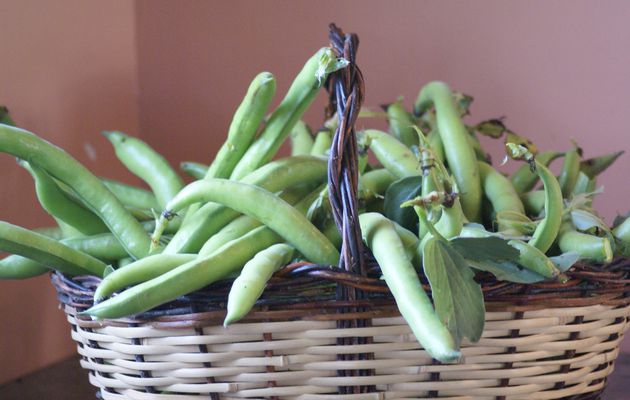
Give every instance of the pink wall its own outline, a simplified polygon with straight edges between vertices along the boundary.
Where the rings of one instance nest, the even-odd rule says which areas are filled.
[[[116,128],[134,133],[138,132],[138,109],[136,99],[136,67],[133,4],[125,1],[103,3],[78,0],[62,0],[47,8],[38,0],[23,0],[18,2],[4,2],[2,6],[3,17],[0,26],[0,89],[0,103],[9,107],[17,123],[64,148],[98,174],[109,176],[122,176],[123,168],[118,165],[107,141],[98,134],[103,130]],[[3,318],[0,333],[0,384],[75,353],[75,347],[70,338],[69,326],[59,308],[47,275],[30,281],[0,282],[0,314]],[[4,187],[0,194],[0,219],[31,228],[52,225],[52,221],[37,204],[31,179],[27,172],[18,167],[12,157],[5,155],[0,158],[1,177]],[[88,157],[86,147],[96,148],[94,160]]]
[[[172,2],[139,0],[137,8],[141,131],[174,161],[186,159],[209,161],[222,141],[231,117],[251,78],[259,71],[268,70],[278,76],[278,98],[283,94],[304,61],[319,47],[327,43],[327,23],[334,21],[347,31],[358,32],[361,42],[358,58],[367,86],[366,105],[374,107],[403,95],[410,106],[422,85],[431,79],[445,80],[453,87],[476,96],[471,121],[506,115],[510,129],[528,136],[542,148],[569,149],[573,138],[592,156],[625,148],[630,150],[627,111],[630,106],[630,82],[628,78],[630,25],[630,3],[621,1],[594,2],[590,1],[508,2],[498,0],[466,1],[265,1],[246,1],[216,2],[185,0],[173,7]],[[630,210],[628,178],[624,171],[630,170],[630,154],[626,154],[600,181],[607,191],[596,204],[610,222],[615,213]],[[320,121],[323,101],[309,113],[309,121],[316,125]],[[167,140],[176,134],[179,146],[166,146]]]

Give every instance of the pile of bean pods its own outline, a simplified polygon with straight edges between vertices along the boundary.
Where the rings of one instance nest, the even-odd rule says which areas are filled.
[[[333,266],[338,263],[341,241],[327,202],[327,157],[337,122],[333,116],[315,134],[300,118],[315,98],[330,73],[347,66],[347,60],[336,58],[330,48],[322,48],[306,62],[278,107],[268,110],[276,89],[275,77],[266,71],[255,77],[234,115],[225,142],[211,163],[183,162],[180,168],[195,180],[187,185],[167,161],[141,140],[119,132],[105,132],[120,161],[151,190],[97,177],[63,150],[14,124],[3,107],[1,111],[0,151],[14,155],[33,178],[40,204],[57,222],[59,226],[32,231],[0,221],[0,249],[13,254],[0,261],[0,279],[24,279],[55,270],[70,276],[90,274],[103,278],[95,293],[94,305],[84,313],[96,319],[123,317],[141,313],[227,277],[234,278],[227,302],[226,326],[244,317],[255,304],[273,273],[294,260]],[[439,361],[458,360],[461,339],[478,340],[484,327],[483,293],[474,278],[479,271],[494,274],[497,279],[525,283],[564,279],[564,272],[579,259],[606,264],[615,256],[630,256],[630,220],[621,218],[610,228],[592,210],[597,175],[611,165],[621,152],[585,160],[576,144],[566,150],[539,152],[531,142],[507,129],[499,119],[469,125],[462,122],[473,98],[452,91],[442,82],[430,82],[422,88],[411,112],[398,100],[384,107],[384,112],[363,110],[359,117],[363,126],[372,118],[387,118],[390,133],[371,129],[358,131],[360,225],[365,243],[372,253],[401,313],[422,345]],[[509,177],[491,165],[478,136],[505,139],[506,155],[522,165]],[[284,141],[290,140],[292,156],[275,157]],[[563,158],[559,177],[549,170],[550,162]],[[421,283],[427,279],[433,294],[428,297]]]

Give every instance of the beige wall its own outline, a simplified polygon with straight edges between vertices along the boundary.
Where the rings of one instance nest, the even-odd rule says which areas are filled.
[[[9,107],[17,123],[62,147],[100,175],[121,176],[123,171],[118,165],[106,140],[99,135],[100,130],[117,128],[137,134],[138,120],[134,14],[133,3],[128,1],[88,2],[81,0],[62,0],[51,3],[34,0],[2,2],[2,22],[0,26],[0,103]],[[70,355],[76,350],[70,339],[69,327],[57,305],[54,292],[47,276],[23,282],[0,282],[0,314],[3,318],[0,333],[0,384]],[[31,228],[53,224],[37,204],[32,182],[27,173],[17,166],[12,157],[5,155],[0,158],[0,167],[3,189],[0,193],[0,219]],[[86,147],[96,148],[95,159],[89,159]]]

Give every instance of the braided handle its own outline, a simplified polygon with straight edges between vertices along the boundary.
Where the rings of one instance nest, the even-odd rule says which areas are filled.
[[[326,83],[326,87],[329,94],[329,105],[327,111],[327,117],[331,117],[336,111],[339,122],[332,142],[328,166],[328,175],[329,199],[333,212],[333,217],[342,238],[342,246],[339,267],[363,276],[367,275],[363,254],[363,248],[361,232],[358,220],[358,204],[357,200],[358,184],[358,153],[356,136],[354,126],[364,99],[364,84],[362,74],[355,61],[359,40],[357,34],[346,34],[334,24],[330,24],[329,38],[331,46],[337,57],[342,57],[349,62],[348,66],[330,75]]]

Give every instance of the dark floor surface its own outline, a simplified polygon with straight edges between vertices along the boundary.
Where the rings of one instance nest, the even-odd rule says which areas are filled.
[[[79,365],[78,357],[74,357],[0,387],[0,400],[91,400],[95,398],[95,389],[89,384],[87,374]],[[616,368],[610,379],[602,400],[630,400],[630,353],[620,355],[616,362]]]

